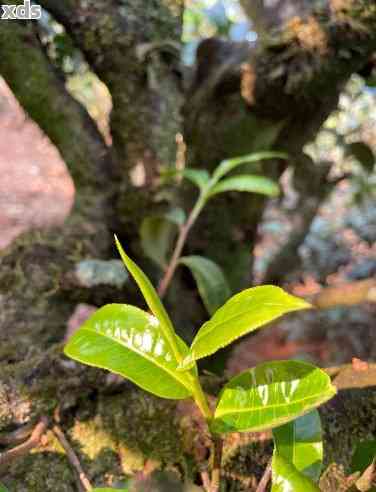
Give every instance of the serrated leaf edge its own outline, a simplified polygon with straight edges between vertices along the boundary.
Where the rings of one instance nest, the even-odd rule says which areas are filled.
[[[314,307],[307,302],[299,298],[301,305],[288,310],[284,313],[276,316],[265,323],[263,321],[258,325],[254,326],[251,330],[239,335],[236,335],[225,344],[221,344],[218,348],[208,351],[196,358],[194,352],[194,344],[200,340],[209,333],[210,333],[219,326],[226,324],[234,318],[239,316],[239,313],[216,325],[217,326],[207,333],[202,333],[202,329],[210,322],[212,318],[202,325],[197,335],[193,341],[191,347],[190,352],[178,366],[178,371],[185,371],[190,369],[194,366],[194,362],[201,359],[209,356],[232,343],[236,340],[252,332],[257,330],[263,326],[266,326],[273,321],[289,313],[306,309],[311,309]],[[273,287],[281,291],[288,296],[293,297],[282,289],[276,286],[264,285],[266,286],[253,287],[252,290],[267,287]],[[236,297],[242,294],[245,291],[241,291],[226,302],[236,302]],[[277,306],[285,306],[282,304],[275,303],[269,302],[264,305]],[[226,304],[218,309],[222,309],[227,303]],[[247,311],[245,311],[240,314],[243,314]]]

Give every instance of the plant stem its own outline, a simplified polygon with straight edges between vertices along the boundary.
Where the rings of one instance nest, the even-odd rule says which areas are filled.
[[[210,492],[219,492],[221,479],[221,465],[222,461],[223,443],[223,439],[219,436],[213,436],[213,462],[211,482]]]
[[[0,468],[10,463],[14,460],[19,458],[29,453],[33,448],[37,447],[40,443],[41,438],[47,429],[48,425],[48,419],[44,415],[34,429],[29,439],[24,443],[10,450],[0,454]]]
[[[202,414],[207,421],[209,421],[213,418],[213,414],[210,408],[206,397],[202,389],[200,382],[196,376],[192,375],[191,380],[193,391],[193,395],[195,402],[199,408]]]
[[[205,192],[202,192],[187,220],[180,231],[173,254],[164,275],[159,284],[158,289],[158,293],[161,298],[164,297],[174,276],[190,231],[194,225],[206,202],[207,198]],[[219,436],[212,435],[213,447],[213,463],[211,481],[209,492],[219,492],[221,477],[221,468],[223,444],[223,439]],[[193,392],[193,397],[202,414],[208,423],[213,419],[213,414],[211,410],[198,378],[194,374],[190,375]]]
[[[190,231],[195,223],[203,208],[205,204],[205,196],[201,194],[195,206],[192,210],[186,222],[182,227],[180,231],[178,239],[173,253],[170,261],[164,275],[159,284],[158,289],[158,293],[161,298],[164,297],[169,287],[174,275],[177,268],[178,264],[180,258],[188,236]]]
[[[268,464],[260,481],[256,490],[256,492],[265,492],[272,475],[272,464],[271,459]]]

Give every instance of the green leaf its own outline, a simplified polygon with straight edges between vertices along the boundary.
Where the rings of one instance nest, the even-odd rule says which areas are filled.
[[[112,304],[99,309],[71,338],[65,348],[65,354],[73,359],[91,366],[99,367],[120,375],[132,381],[145,390],[164,398],[177,399],[183,399],[191,396],[191,387],[187,374],[176,371],[178,363],[166,337],[157,318],[134,306],[119,304]],[[188,348],[184,342],[176,337],[181,353],[188,353]]]
[[[163,216],[164,218],[173,224],[178,225],[176,226],[181,226],[185,223],[186,219],[186,215],[183,209],[182,209],[178,207],[174,207],[166,212]]]
[[[308,363],[290,360],[292,361],[276,361],[264,363],[233,378],[222,390],[216,410],[212,428],[215,433],[262,431],[279,426],[307,413],[328,400],[336,394],[336,389],[331,383],[330,377],[322,370]]]
[[[354,142],[346,146],[346,154],[351,155],[361,164],[365,171],[372,172],[374,168],[375,164],[375,156],[372,149],[365,143],[361,141],[357,141],[359,142]]]
[[[167,256],[172,245],[172,241],[178,227],[184,224],[186,218],[183,210],[179,208],[174,208],[164,214],[145,218],[140,228],[141,244],[146,256],[163,269],[167,267]]]
[[[265,152],[258,152],[243,156],[235,158],[222,161],[213,174],[213,177],[217,183],[223,176],[241,165],[246,164],[258,162],[262,160],[273,159],[287,159],[289,155],[279,152],[267,151]]]
[[[276,452],[290,463],[294,465],[297,470],[315,482],[319,480],[322,468],[323,456],[322,430],[320,416],[317,410],[313,410],[307,414],[273,430],[273,435]]]
[[[147,276],[144,273],[126,254],[117,237],[115,235],[115,241],[121,257],[126,267],[138,285],[142,293],[149,308],[154,315],[160,322],[160,328],[163,332],[164,336],[166,339],[177,360],[181,360],[182,358],[177,345],[177,340],[173,326],[171,321],[158,295]]]
[[[231,294],[230,288],[221,268],[214,262],[206,258],[198,256],[182,257],[179,262],[179,263],[188,267],[191,271],[195,279],[202,299],[209,314],[213,314],[230,296]]]
[[[259,175],[239,175],[221,181],[211,190],[210,195],[213,196],[220,193],[232,191],[255,193],[261,194],[272,197],[278,196],[280,192],[279,186],[272,180]]]
[[[0,485],[0,492],[8,492],[8,489],[4,487],[1,483]]]
[[[171,247],[175,226],[163,217],[146,217],[143,222],[140,229],[141,245],[146,256],[163,269],[167,266],[167,255]]]
[[[359,442],[354,453],[351,464],[351,473],[359,472],[363,473],[371,464],[376,457],[376,440],[369,440],[367,441]]]
[[[182,173],[184,177],[190,181],[202,191],[205,189],[209,182],[210,178],[208,171],[200,169],[196,169],[186,168]]]
[[[203,325],[197,334],[191,346],[190,354],[183,362],[180,369],[187,369],[193,366],[194,361],[212,354],[221,348],[225,347],[238,338],[247,334],[276,319],[286,313],[312,307],[303,300],[288,294],[278,287],[272,286],[261,286],[248,289],[234,296],[222,307],[218,310],[210,320]]]
[[[298,471],[294,465],[290,463],[277,453],[274,453],[272,463],[272,487],[271,492],[320,492],[319,487],[310,479]]]

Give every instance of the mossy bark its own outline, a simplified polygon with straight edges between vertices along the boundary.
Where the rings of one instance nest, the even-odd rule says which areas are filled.
[[[98,486],[119,484],[147,467],[152,469],[173,471],[182,480],[199,481],[200,463],[196,462],[192,453],[198,436],[192,434],[195,430],[194,423],[189,423],[193,415],[188,412],[183,419],[181,412],[177,413],[175,404],[146,394],[127,383],[111,391],[110,387],[106,387],[104,374],[96,370],[86,371],[85,390],[74,385],[83,369],[71,367],[66,373],[67,380],[60,389],[63,428],[92,483]],[[351,389],[342,391],[320,410],[324,426],[325,466],[334,463],[348,474],[351,457],[358,441],[376,437],[375,419],[376,403],[374,387],[364,390]],[[3,482],[14,492],[63,491],[76,491],[77,479],[63,450],[52,433],[48,433],[46,442],[32,454],[21,459],[0,472]],[[230,436],[226,441],[223,465],[225,483],[230,491],[254,491],[271,454],[272,444],[267,435],[261,442],[255,434]],[[36,392],[34,388],[33,399],[40,398],[40,411],[51,415],[53,408],[51,396],[43,387]],[[50,354],[48,362],[42,371],[52,367],[50,378],[56,377],[57,359],[52,363],[54,355]],[[60,381],[65,366],[60,362]],[[97,391],[99,380],[102,390]]]

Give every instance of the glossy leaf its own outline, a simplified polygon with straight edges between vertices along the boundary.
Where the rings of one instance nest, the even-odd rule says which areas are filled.
[[[239,175],[220,181],[211,191],[211,197],[220,193],[232,191],[255,193],[261,194],[272,197],[278,196],[280,192],[279,186],[272,180],[259,175]]]
[[[160,322],[160,328],[163,332],[164,336],[166,339],[177,360],[181,360],[181,356],[177,344],[177,340],[172,323],[156,291],[148,278],[140,268],[126,254],[117,237],[115,235],[115,241],[121,257],[126,267],[138,285],[142,293],[149,308],[154,315]]]
[[[275,445],[275,449],[278,454],[291,463],[302,473],[313,481],[318,482],[321,473],[323,458],[323,449],[321,419],[317,410],[313,410],[307,414],[273,430],[273,436]]]
[[[274,453],[272,463],[272,492],[320,492],[319,487],[309,478],[299,472],[295,466],[277,453]]]
[[[112,304],[99,309],[71,338],[65,348],[65,354],[73,359],[85,364],[105,369],[129,379],[142,388],[161,397],[175,399],[182,399],[191,396],[191,390],[187,374],[176,371],[178,363],[166,337],[160,327],[160,323],[157,318],[136,307],[122,304]],[[189,348],[179,339],[179,349],[185,354]]]
[[[236,339],[261,327],[286,313],[312,307],[303,300],[288,294],[278,287],[270,286],[261,286],[248,289],[234,296],[222,307],[216,312],[212,318],[201,327],[192,344],[189,356],[183,362],[181,369],[189,368],[193,365],[194,361],[207,356],[228,345]]]
[[[351,473],[359,472],[363,473],[371,464],[376,458],[376,440],[369,440],[367,441],[359,442],[354,453],[351,464]]]
[[[323,371],[308,363],[290,360],[292,361],[276,361],[264,363],[233,378],[222,390],[216,410],[212,428],[214,432],[221,433],[234,432],[261,431],[280,426],[310,411],[330,399],[336,393],[336,389],[331,383],[330,377]]]
[[[209,175],[208,171],[200,169],[185,168],[183,172],[183,176],[190,181],[201,190],[204,190],[208,184],[210,179],[210,175]]]
[[[275,159],[286,159],[288,158],[287,154],[279,152],[268,151],[264,152],[258,152],[243,156],[235,158],[222,161],[213,174],[213,178],[218,181],[227,174],[231,171],[240,166],[244,164],[248,164],[258,162],[262,160]]]
[[[230,288],[222,270],[216,263],[206,258],[198,256],[182,257],[179,263],[188,267],[191,271],[195,279],[202,299],[209,313],[212,314],[227,301],[231,294]]]

